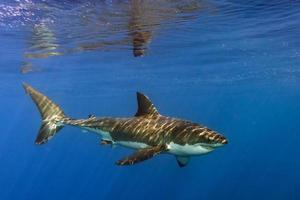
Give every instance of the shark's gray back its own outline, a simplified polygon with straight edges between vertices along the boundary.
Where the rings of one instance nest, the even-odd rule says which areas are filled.
[[[114,140],[127,141],[135,141],[145,143],[152,146],[162,144],[173,142],[180,145],[200,143],[214,143],[216,140],[223,139],[221,135],[209,129],[198,124],[187,121],[174,118],[167,117],[159,115],[160,116],[150,117],[146,116],[136,117],[124,120],[119,120],[111,131],[111,135]]]

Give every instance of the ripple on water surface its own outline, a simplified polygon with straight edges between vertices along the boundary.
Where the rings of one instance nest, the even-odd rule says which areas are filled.
[[[143,75],[144,79],[155,79],[162,76],[173,75],[167,80],[176,81],[184,85],[208,83],[219,84],[233,84],[255,80],[262,81],[271,79],[283,81],[298,81],[300,72],[299,63],[300,53],[299,49],[300,41],[298,36],[299,28],[300,7],[298,2],[275,1],[262,3],[230,1],[168,0],[156,0],[144,1],[140,0],[120,1],[43,1],[18,0],[14,1],[3,1],[0,5],[0,17],[1,37],[15,40],[17,38],[23,43],[22,50],[17,71],[23,74],[34,72],[43,73],[52,68],[43,62],[44,60],[75,55],[106,52],[129,52],[131,57],[145,57],[153,55],[160,60],[160,69],[144,63],[145,70]],[[6,51],[11,51],[15,53],[14,48],[8,45]],[[90,68],[82,65],[82,69],[88,70]],[[91,70],[96,70],[93,66]],[[0,69],[4,71],[8,69]]]

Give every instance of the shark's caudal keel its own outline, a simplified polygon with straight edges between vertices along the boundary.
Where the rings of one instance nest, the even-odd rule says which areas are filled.
[[[134,164],[148,159],[161,153],[166,153],[175,155],[179,166],[184,166],[188,163],[190,156],[200,155],[208,153],[220,146],[227,144],[226,138],[218,133],[198,124],[183,120],[160,115],[147,96],[137,92],[138,110],[134,117],[126,118],[116,118],[106,117],[98,118],[91,116],[86,119],[74,119],[67,117],[59,106],[53,102],[47,97],[30,86],[24,83],[25,91],[29,94],[34,102],[37,106],[42,118],[42,124],[35,142],[37,144],[44,144],[66,125],[75,126],[98,134],[102,137],[101,144],[106,144],[121,145],[130,148],[136,149],[135,153],[121,160],[117,161],[117,165],[125,165]]]

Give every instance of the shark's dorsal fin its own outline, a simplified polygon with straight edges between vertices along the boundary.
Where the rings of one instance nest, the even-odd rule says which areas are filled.
[[[137,116],[150,115],[154,116],[159,114],[157,110],[148,97],[143,94],[139,92],[137,92],[137,96],[138,108],[136,115],[135,113],[136,118]]]

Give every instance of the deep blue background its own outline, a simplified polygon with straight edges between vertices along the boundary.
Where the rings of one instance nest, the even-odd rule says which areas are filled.
[[[106,33],[112,41],[127,37],[127,7],[132,1],[99,1],[89,2],[27,1],[3,1],[0,5],[0,149],[0,199],[185,199],[300,199],[300,152],[299,148],[300,132],[300,19],[300,5],[295,1],[249,1],[242,3],[235,1],[187,1],[185,8],[163,1],[166,10],[161,6],[154,6],[150,9],[147,4],[140,3],[146,14],[145,19],[154,22],[146,25],[154,32],[145,57],[133,57],[130,42],[108,45],[103,48],[87,51],[72,50],[81,43],[99,41]],[[69,116],[76,118],[85,118],[89,114],[100,116],[132,116],[136,110],[135,91],[141,91],[148,95],[162,114],[179,117],[204,124],[226,136],[230,143],[208,155],[193,158],[186,168],[179,168],[173,156],[161,155],[137,165],[128,167],[119,167],[114,164],[118,159],[130,154],[132,150],[119,147],[113,149],[99,145],[100,138],[96,134],[85,133],[73,127],[66,127],[46,145],[38,146],[33,143],[40,124],[39,113],[30,99],[23,91],[21,82],[26,82],[46,94],[62,107]],[[45,49],[33,47],[40,41],[59,44],[55,50],[65,53],[61,56],[53,56],[46,58],[26,58],[26,52],[43,52]],[[44,22],[54,35],[33,36],[33,26]],[[20,68],[25,63],[32,63],[34,73],[20,74]],[[79,15],[85,11],[92,14],[91,21],[82,21]],[[93,23],[100,25],[94,30]],[[194,11],[195,3],[199,6]]]

